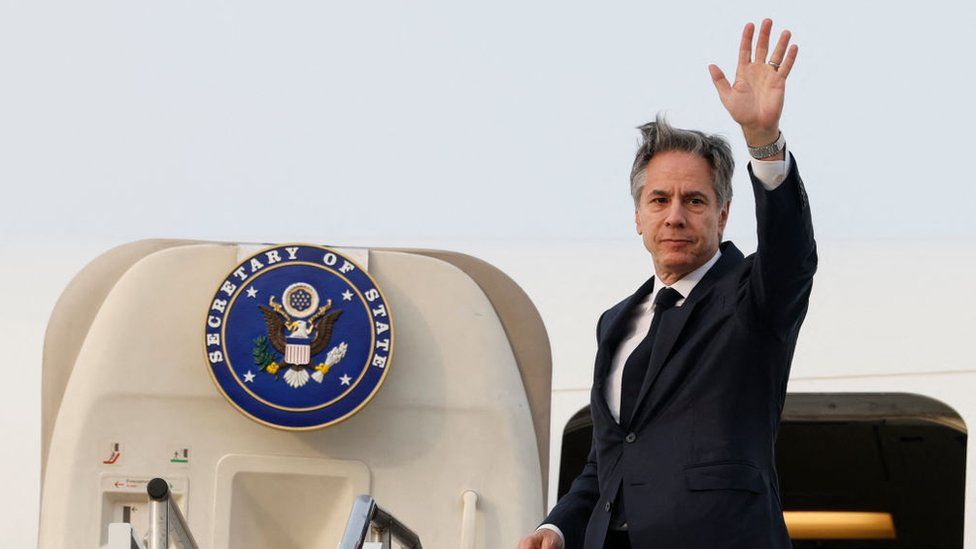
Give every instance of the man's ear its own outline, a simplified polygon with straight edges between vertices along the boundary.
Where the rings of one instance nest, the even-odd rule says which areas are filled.
[[[635,221],[636,231],[638,235],[642,235],[643,231],[642,225],[638,209],[636,207],[635,210]]]

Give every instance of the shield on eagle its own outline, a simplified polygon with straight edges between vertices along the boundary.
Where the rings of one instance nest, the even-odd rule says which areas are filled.
[[[320,308],[318,293],[312,285],[304,282],[296,282],[287,287],[282,295],[282,304],[276,303],[273,296],[270,297],[268,307],[261,306],[268,332],[268,339],[273,347],[284,355],[285,371],[283,376],[287,384],[295,388],[303,386],[312,378],[321,383],[321,375],[316,376],[307,371],[312,356],[324,351],[331,338],[332,327],[341,314],[341,310],[329,312],[332,306],[332,301],[328,300]],[[317,372],[325,373],[320,367]]]

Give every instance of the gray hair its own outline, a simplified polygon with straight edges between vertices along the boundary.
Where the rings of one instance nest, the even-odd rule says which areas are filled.
[[[657,153],[672,150],[683,151],[699,155],[705,159],[712,168],[713,178],[713,186],[720,208],[732,199],[731,180],[734,168],[734,161],[729,143],[722,137],[717,135],[710,135],[699,131],[674,128],[668,124],[663,115],[658,114],[654,122],[647,123],[639,127],[641,134],[641,142],[635,157],[630,178],[630,187],[635,206],[639,203],[649,161]]]

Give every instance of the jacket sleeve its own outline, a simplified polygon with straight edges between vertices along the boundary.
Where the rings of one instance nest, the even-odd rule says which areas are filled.
[[[582,547],[587,524],[600,495],[597,473],[597,457],[595,445],[592,441],[586,464],[582,471],[573,482],[569,490],[559,501],[542,523],[556,525],[563,536],[566,549]],[[602,326],[608,310],[601,315],[597,323],[597,341],[599,342],[602,331]]]
[[[786,339],[798,326],[805,314],[812,285],[812,279],[817,267],[817,255],[807,194],[798,172],[797,164],[791,153],[790,171],[782,184],[772,190],[767,190],[753,173],[750,164],[749,171],[755,196],[758,238],[758,247],[749,276],[747,293],[751,319],[781,339]]]
[[[588,460],[581,473],[574,481],[569,490],[559,501],[543,522],[557,526],[563,535],[566,549],[582,547],[587,523],[599,497],[599,490],[595,447],[591,444]]]

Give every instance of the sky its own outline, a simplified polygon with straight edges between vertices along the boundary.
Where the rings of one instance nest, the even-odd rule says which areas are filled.
[[[674,125],[711,131],[730,137],[741,169],[747,158],[741,133],[719,103],[706,68],[712,61],[732,74],[742,24],[769,15],[778,29],[790,28],[801,51],[788,85],[782,128],[810,190],[819,236],[846,238],[938,238],[976,235],[976,217],[968,214],[976,194],[965,166],[976,105],[971,101],[972,77],[957,55],[972,50],[974,10],[959,4],[876,5],[869,3],[808,3],[766,8],[760,3],[611,3],[482,3],[172,2],[160,5],[119,2],[72,3],[7,1],[0,27],[0,66],[7,78],[0,92],[0,175],[10,207],[0,221],[3,240],[129,240],[158,236],[234,240],[299,240],[339,242],[354,238],[555,239],[629,238],[633,232],[626,181],[638,137],[635,127],[663,111]],[[737,172],[730,234],[751,229],[751,200],[743,169]]]
[[[976,238],[976,186],[968,166],[976,107],[971,99],[974,81],[965,56],[976,49],[976,8],[965,3],[743,2],[427,2],[176,1],[159,3],[0,0],[0,177],[5,205],[0,226],[0,299],[27,304],[23,310],[9,308],[0,322],[34,335],[23,342],[9,340],[30,389],[2,409],[4,437],[19,449],[12,459],[30,463],[13,490],[37,491],[37,424],[16,418],[39,415],[40,334],[59,291],[86,262],[111,246],[143,238],[384,245],[471,241],[545,246],[547,242],[636,241],[627,178],[639,135],[634,128],[663,111],[673,125],[723,134],[731,140],[739,167],[727,236],[748,247],[755,228],[742,135],[720,104],[707,72],[709,62],[732,74],[743,23],[773,17],[776,31],[789,27],[801,51],[789,80],[781,127],[806,184],[819,240],[959,240]],[[36,533],[36,501],[0,512],[0,546],[31,547]]]

